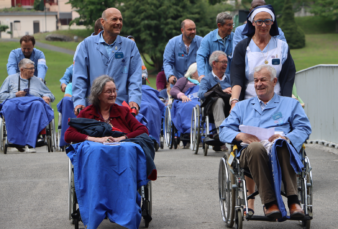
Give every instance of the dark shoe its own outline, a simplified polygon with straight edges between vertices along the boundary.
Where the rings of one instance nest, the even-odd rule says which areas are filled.
[[[18,147],[17,145],[16,149],[20,152],[25,152],[25,148],[23,147]]]
[[[213,146],[213,150],[216,152],[221,151],[221,146],[215,145],[217,146]]]
[[[277,204],[272,204],[267,210],[265,207],[265,216],[272,219],[278,219],[282,217],[282,216]]]
[[[298,219],[300,220],[304,218],[305,216],[303,209],[301,208],[299,204],[295,203],[293,205],[292,203],[289,207],[290,214],[290,218],[294,219]]]
[[[40,147],[46,145],[44,139],[42,138],[38,138],[36,143],[36,147]]]

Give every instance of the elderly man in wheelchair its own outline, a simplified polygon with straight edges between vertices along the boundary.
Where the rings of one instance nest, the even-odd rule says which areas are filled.
[[[227,55],[222,51],[214,51],[210,56],[209,63],[212,68],[212,72],[211,72],[205,77],[201,81],[198,93],[199,98],[203,100],[201,107],[204,107],[204,111],[213,115],[209,115],[214,118],[213,119],[218,133],[219,131],[219,127],[225,118],[228,116],[230,109],[229,101],[231,96],[231,85],[230,76],[225,74],[227,68],[228,62]],[[218,134],[215,134],[211,140],[210,136],[206,136],[205,142],[213,144],[214,140],[218,141]],[[215,151],[226,150],[224,143],[222,146],[215,144],[213,148]]]
[[[72,208],[72,216],[75,221],[75,228],[80,219],[87,228],[97,228],[103,219],[107,216],[113,222],[130,229],[138,228],[142,217],[144,217],[146,228],[151,220],[151,209],[149,205],[150,199],[142,197],[143,204],[141,214],[140,201],[141,196],[137,194],[137,190],[147,185],[148,195],[150,191],[149,180],[156,180],[157,172],[154,162],[155,153],[152,139],[148,135],[148,129],[135,119],[128,107],[120,106],[115,103],[118,93],[114,80],[107,75],[102,75],[93,81],[89,98],[90,105],[83,109],[76,118],[70,119],[68,128],[65,134],[65,141],[69,143],[79,142],[67,148],[67,154],[73,165],[76,198],[72,199],[78,202],[79,209]]]
[[[41,138],[37,139],[39,133],[45,134],[44,128],[53,120],[54,116],[53,111],[49,105],[55,99],[53,95],[46,85],[34,75],[34,62],[29,59],[25,58],[20,61],[18,65],[20,72],[7,77],[0,88],[0,102],[2,102],[2,108],[1,112],[6,121],[7,131],[7,136],[11,146],[15,146],[21,153],[25,150],[22,148],[26,146],[26,152],[35,152],[34,148],[29,151],[28,146],[33,148],[44,145],[44,140]],[[8,143],[5,145],[5,151],[6,153]]]
[[[256,185],[261,198],[261,201],[264,206],[265,220],[272,220],[295,219],[302,220],[305,216],[304,211],[301,207],[298,197],[297,173],[301,172],[303,167],[301,155],[299,155],[303,144],[308,138],[311,133],[311,127],[308,119],[302,107],[298,101],[294,99],[280,96],[274,93],[274,88],[277,82],[276,73],[275,69],[268,65],[256,66],[254,73],[254,80],[257,96],[237,103],[220,127],[220,141],[230,143],[241,142],[242,148],[236,155],[229,156],[228,163],[230,166],[239,157],[239,166],[243,169],[248,169]],[[283,201],[281,197],[281,182],[283,182],[290,214],[288,218],[286,212]],[[265,128],[257,131],[265,131],[270,128],[274,128],[265,138],[251,131],[249,130],[255,127]],[[245,199],[246,206],[245,210],[250,212],[250,215],[254,215],[253,204],[249,209]],[[248,191],[255,188],[250,186],[250,182],[246,182]],[[243,193],[246,197],[246,187]]]

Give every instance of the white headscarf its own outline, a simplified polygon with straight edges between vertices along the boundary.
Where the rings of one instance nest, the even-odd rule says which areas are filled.
[[[272,18],[273,21],[275,21],[275,16],[274,14],[270,9],[266,8],[259,8],[255,10],[254,10],[248,20],[251,22],[253,22],[254,18],[258,13],[262,12],[266,12],[270,14]]]

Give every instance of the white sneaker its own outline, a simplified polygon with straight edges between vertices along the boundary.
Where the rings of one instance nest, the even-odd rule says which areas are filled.
[[[29,148],[26,144],[25,149],[25,153],[36,153],[36,152],[35,148]]]

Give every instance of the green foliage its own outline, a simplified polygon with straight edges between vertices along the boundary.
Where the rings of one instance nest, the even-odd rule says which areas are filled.
[[[308,16],[304,17],[295,17],[295,20],[299,27],[303,30],[305,34],[320,34],[331,33],[335,33],[335,25],[333,21],[329,19],[321,17],[322,16]]]
[[[9,27],[6,25],[0,25],[0,33],[3,32],[5,32]]]
[[[284,1],[278,0],[265,0],[266,4],[269,4],[273,6],[275,13],[278,16],[282,16],[283,6],[284,8]],[[292,8],[294,12],[298,12],[300,10],[301,6],[308,6],[311,0],[291,0],[292,6]],[[242,7],[245,9],[250,9],[251,4],[252,0],[242,0]]]
[[[338,33],[338,1],[336,0],[316,0],[312,6],[311,12],[315,14],[315,15],[319,15],[336,23],[336,33]]]
[[[215,28],[216,28],[215,18],[218,13],[227,8],[229,9],[229,6],[225,4],[217,4],[213,6],[209,6],[207,2],[200,0],[141,0],[137,1],[131,0],[126,0],[121,8],[122,15],[124,19],[124,23],[122,33],[126,35],[131,34],[135,37],[138,47],[141,53],[147,53],[152,61],[155,68],[159,70],[162,66],[163,62],[163,52],[168,41],[173,37],[181,34],[180,28],[181,22],[185,19],[192,19],[196,24],[197,34],[203,36]]]
[[[17,6],[17,7],[6,8],[0,9],[0,12],[30,12],[35,11],[30,9],[29,9]],[[17,5],[19,5],[18,3]]]
[[[294,12],[292,8],[292,4],[291,0],[285,0],[285,2],[284,7],[282,12],[283,16],[280,24],[279,25],[282,29],[283,31],[290,49],[303,48],[305,45],[305,35],[303,31],[301,29],[296,23],[294,16]]]
[[[100,1],[94,0],[69,0],[68,4],[71,4],[73,9],[74,8],[78,10],[74,10],[79,13],[80,17],[76,18],[77,19],[72,20],[70,24],[77,23],[75,24],[83,23],[83,25],[88,26],[94,26],[95,21],[102,16],[102,12],[106,9],[112,7],[118,7],[120,3],[120,0],[104,0]]]
[[[33,6],[34,10],[39,11],[44,11],[44,1],[42,0],[34,0],[34,8]]]

